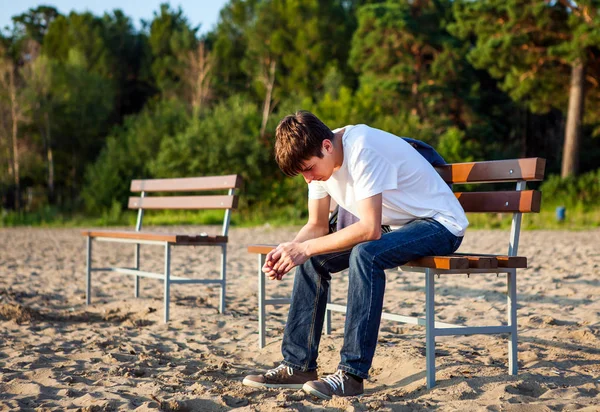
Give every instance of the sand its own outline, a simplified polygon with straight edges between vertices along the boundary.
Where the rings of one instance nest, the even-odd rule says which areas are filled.
[[[503,411],[600,410],[600,231],[571,232],[549,231],[523,232],[519,253],[529,257],[529,268],[518,273],[519,375],[507,375],[507,339],[503,336],[444,337],[437,340],[437,386],[429,391],[425,385],[425,329],[382,320],[377,350],[364,397],[323,401],[295,390],[258,390],[241,385],[244,375],[275,366],[280,359],[280,345],[287,312],[286,306],[269,307],[267,347],[258,350],[257,319],[256,255],[246,253],[248,243],[276,243],[290,238],[297,228],[274,228],[231,229],[228,262],[227,313],[218,314],[218,289],[205,285],[172,285],[171,322],[163,324],[162,281],[142,278],[140,299],[133,298],[133,278],[109,272],[94,273],[92,306],[85,306],[85,242],[78,229],[0,229],[0,410],[71,410],[94,411],[127,410],[202,411],[349,410],[359,411],[472,410]],[[437,281],[437,320],[468,325],[504,323],[505,319],[505,278],[501,274],[443,276]],[[407,315],[424,315],[423,274],[389,271],[385,309]],[[217,249],[181,247],[172,252],[173,275],[217,277]],[[334,373],[342,344],[343,314],[333,314],[333,333],[322,337],[319,361],[319,374]],[[508,236],[506,231],[469,231],[460,252],[506,253]],[[95,244],[95,265],[131,265],[134,246],[109,243]],[[162,248],[155,246],[142,246],[142,270],[162,271]],[[279,282],[268,282],[268,296],[285,296],[290,294],[292,275]],[[334,276],[333,302],[344,303],[347,275],[343,273]],[[189,227],[173,229],[192,233],[216,231],[214,227]]]

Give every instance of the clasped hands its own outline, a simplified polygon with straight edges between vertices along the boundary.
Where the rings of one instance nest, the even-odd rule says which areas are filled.
[[[309,257],[307,254],[307,247],[305,244],[298,242],[287,242],[279,245],[273,250],[267,254],[262,270],[271,280],[281,280],[283,276],[296,266],[300,265],[307,261]]]

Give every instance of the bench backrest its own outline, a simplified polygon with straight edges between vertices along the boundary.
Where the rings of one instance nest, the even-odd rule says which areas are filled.
[[[239,175],[226,175],[224,176],[215,176],[180,178],[132,180],[130,190],[134,192],[140,192],[140,196],[130,197],[128,204],[129,209],[138,209],[138,219],[136,225],[136,230],[141,230],[144,209],[170,209],[187,210],[210,209],[225,209],[225,214],[223,224],[223,236],[227,236],[231,210],[237,208],[238,198],[234,191],[241,186],[241,179]],[[226,195],[165,196],[147,196],[147,193],[154,193],[220,191],[218,190],[228,190]]]
[[[516,186],[515,190],[504,190],[484,192],[454,192],[466,212],[486,212],[513,213],[513,217],[508,255],[513,256],[517,255],[522,213],[540,212],[541,203],[541,192],[537,190],[526,190],[526,181],[543,181],[546,161],[542,158],[517,159],[450,164],[436,167],[442,178],[448,183],[454,184],[515,182]]]

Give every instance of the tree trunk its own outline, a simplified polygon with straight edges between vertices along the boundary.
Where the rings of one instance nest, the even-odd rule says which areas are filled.
[[[52,147],[51,131],[50,126],[49,115],[47,111],[44,116],[45,120],[46,131],[47,149],[46,147],[47,153],[48,177],[48,196],[50,203],[54,203],[54,167]]]
[[[271,109],[272,92],[273,92],[275,78],[276,60],[272,60],[270,66],[269,73],[266,85],[266,94],[263,109],[262,122],[261,126],[260,133],[261,138],[264,137],[266,129],[268,119]]]
[[[569,101],[563,151],[561,178],[564,178],[571,175],[576,175],[578,171],[578,167],[581,127],[584,109],[584,100],[585,92],[584,88],[585,70],[583,63],[579,61],[573,64],[569,96]]]
[[[19,166],[18,135],[18,114],[16,88],[13,69],[11,69],[9,73],[9,89],[11,104],[12,128],[12,138],[13,160],[13,168],[15,188],[15,209],[20,210],[20,177]]]

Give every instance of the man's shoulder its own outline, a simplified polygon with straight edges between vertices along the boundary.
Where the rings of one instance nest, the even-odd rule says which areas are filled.
[[[369,144],[369,139],[368,137],[372,135],[374,130],[376,130],[364,124],[357,124],[359,125],[348,126],[345,128],[344,139],[347,144],[352,147],[356,147],[356,145],[364,146]]]
[[[389,150],[397,150],[403,148],[406,144],[402,138],[388,132],[363,124],[359,124],[354,126],[344,134],[345,146],[350,147],[352,152],[358,152],[364,149],[376,152],[385,152]]]

